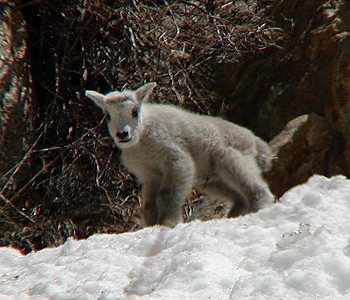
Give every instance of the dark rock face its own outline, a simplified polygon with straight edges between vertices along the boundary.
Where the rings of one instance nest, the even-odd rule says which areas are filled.
[[[236,65],[224,65],[218,72],[219,82],[218,91],[226,100],[226,117],[248,127],[269,141],[280,132],[289,121],[301,115],[314,113],[320,116],[322,120],[313,115],[297,120],[302,124],[296,125],[292,123],[287,126],[297,126],[298,138],[290,140],[280,149],[283,153],[275,163],[276,167],[269,178],[272,186],[282,185],[277,189],[277,194],[281,194],[290,187],[304,181],[311,170],[320,174],[331,175],[341,173],[350,176],[350,2],[346,1],[302,0],[287,1],[279,0],[272,5],[271,13],[280,27],[284,28],[288,36],[285,48],[259,58],[255,58]],[[326,149],[320,146],[317,140],[324,140]],[[309,155],[313,155],[319,151],[319,156],[310,159]],[[328,141],[332,135],[332,142]]]
[[[305,181],[314,174],[318,174],[323,173],[326,168],[327,158],[332,146],[332,137],[330,127],[324,119],[315,114],[302,115],[290,121],[282,131],[269,142],[274,151],[276,157],[272,169],[266,175],[270,182],[270,187],[276,196],[280,196],[288,189],[301,182]]]

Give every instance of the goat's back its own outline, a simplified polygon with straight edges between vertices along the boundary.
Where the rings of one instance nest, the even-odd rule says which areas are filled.
[[[215,117],[196,114],[171,105],[153,104],[146,103],[142,110],[144,127],[149,134],[153,134],[149,131],[154,131],[165,140],[169,139],[173,142],[177,142],[183,145],[188,144],[190,147],[197,148],[196,145],[204,145],[208,148],[217,146],[232,147],[244,153],[252,151],[252,148],[256,149],[258,140],[268,148],[267,144],[255,135],[248,129],[228,121],[224,120],[219,117]],[[265,146],[259,145],[260,149]]]

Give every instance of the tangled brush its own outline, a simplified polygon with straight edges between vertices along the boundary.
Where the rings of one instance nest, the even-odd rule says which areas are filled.
[[[1,245],[11,245],[27,252],[61,244],[69,236],[83,238],[97,232],[123,232],[139,228],[138,208],[140,200],[137,186],[133,179],[119,164],[119,151],[109,138],[101,115],[83,96],[84,89],[93,89],[105,92],[115,89],[134,88],[148,81],[156,81],[159,87],[153,97],[153,101],[173,103],[204,114],[218,114],[223,103],[216,90],[217,75],[215,70],[222,65],[233,63],[280,48],[285,34],[268,19],[268,8],[271,1],[227,1],[222,0],[180,1],[159,1],[135,0],[131,1],[45,0],[41,1],[10,1],[9,8],[21,12],[26,22],[29,66],[31,66],[33,97],[32,110],[34,129],[29,132],[28,144],[24,155],[13,168],[1,172],[0,225],[2,229],[0,233]],[[201,217],[195,210],[202,198],[196,196],[194,201],[186,203],[186,218]]]

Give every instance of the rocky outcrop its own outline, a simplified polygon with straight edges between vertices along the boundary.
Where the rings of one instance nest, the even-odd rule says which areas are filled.
[[[277,49],[272,53],[240,63],[222,66],[218,72],[218,91],[226,100],[226,114],[228,118],[250,128],[265,139],[270,140],[280,132],[289,121],[301,115],[314,113],[322,117],[324,121],[317,120],[317,124],[321,123],[328,127],[332,135],[332,143],[326,142],[329,148],[326,152],[322,150],[318,158],[310,160],[305,151],[312,153],[320,152],[319,143],[304,143],[306,136],[313,136],[313,142],[323,139],[324,130],[314,132],[306,126],[315,126],[315,117],[310,117],[303,123],[303,118],[298,120],[302,137],[290,141],[284,146],[289,148],[276,163],[278,167],[269,178],[272,186],[279,186],[278,195],[294,184],[301,183],[310,170],[326,175],[341,174],[350,175],[350,1],[340,1],[310,0],[311,1],[295,0],[291,1],[279,0],[272,4],[270,13],[276,21],[276,25],[281,27],[286,31],[287,39],[283,49]],[[316,147],[308,150],[307,147]],[[307,171],[302,174],[301,170]]]
[[[301,182],[307,181],[308,178],[314,174],[323,173],[327,168],[326,164],[332,145],[332,136],[330,127],[323,118],[315,114],[307,114],[298,117],[290,121],[282,131],[269,142],[274,151],[275,157],[272,169],[266,176],[270,181],[271,188],[276,196],[280,196],[288,189]]]

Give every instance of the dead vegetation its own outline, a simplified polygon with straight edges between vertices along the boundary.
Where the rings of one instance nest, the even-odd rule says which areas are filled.
[[[272,1],[148,1],[144,0],[122,1],[81,1],[75,0],[45,1],[14,1],[7,5],[21,12],[26,23],[28,55],[27,59],[31,67],[33,98],[31,109],[35,112],[33,119],[34,130],[30,134],[24,156],[10,170],[1,170],[0,219],[0,245],[10,245],[21,249],[24,253],[61,244],[68,237],[83,238],[97,232],[124,232],[139,228],[138,206],[140,201],[137,187],[132,177],[119,166],[119,151],[109,138],[101,115],[83,95],[84,89],[97,89],[102,92],[126,87],[133,88],[147,81],[156,81],[159,87],[153,97],[154,101],[170,102],[206,114],[219,114],[223,101],[215,92],[215,71],[218,65],[231,63],[280,48],[284,37],[282,30],[275,27],[268,17],[268,8]],[[186,215],[188,219],[199,215],[192,212],[203,200],[195,196],[195,201],[186,205]]]

